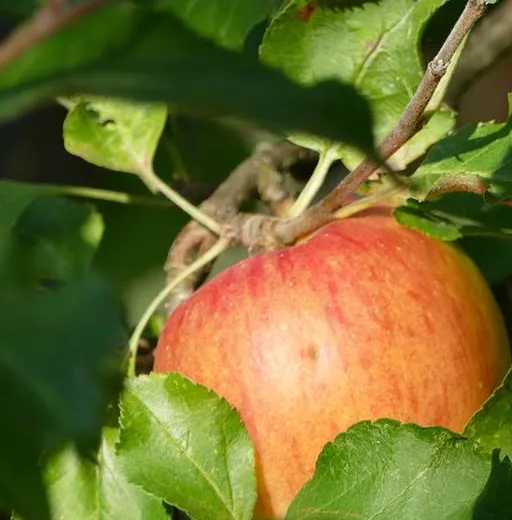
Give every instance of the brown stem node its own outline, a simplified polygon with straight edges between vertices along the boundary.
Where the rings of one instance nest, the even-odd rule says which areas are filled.
[[[257,146],[253,154],[239,165],[205,202],[200,205],[200,209],[221,224],[222,235],[232,241],[246,245],[251,253],[265,249],[273,248],[278,246],[266,222],[274,217],[262,215],[247,215],[239,214],[240,206],[252,195],[257,193],[262,201],[267,204],[273,215],[282,215],[293,202],[293,197],[286,187],[283,177],[286,171],[298,161],[307,159],[316,154],[310,150],[302,148],[288,141],[280,141],[271,143],[262,143]],[[172,279],[204,251],[210,248],[216,240],[214,235],[196,222],[191,221],[181,231],[170,248],[165,268],[168,280]],[[212,266],[206,266],[201,270],[196,272],[185,280],[172,292],[167,300],[167,308],[170,313],[183,301],[189,297]]]

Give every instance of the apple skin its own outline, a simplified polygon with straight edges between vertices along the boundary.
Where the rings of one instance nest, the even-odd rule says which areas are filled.
[[[317,456],[328,441],[357,421],[385,417],[426,425],[439,425],[461,432],[466,422],[500,383],[510,364],[510,352],[503,320],[487,284],[472,262],[459,249],[397,224],[387,210],[376,209],[352,218],[329,224],[303,243],[290,248],[255,256],[225,270],[183,303],[168,320],[155,353],[155,371],[175,371],[216,391],[238,409],[256,449],[258,490],[255,518],[283,518],[290,502],[313,473]]]

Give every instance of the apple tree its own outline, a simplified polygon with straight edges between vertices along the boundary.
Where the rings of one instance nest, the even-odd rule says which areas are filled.
[[[0,0],[0,143],[0,389],[0,516],[22,520],[140,519],[249,520],[253,518],[320,519],[512,519],[512,381],[507,330],[512,330],[512,192],[512,99],[511,95],[512,1],[503,0]],[[288,350],[301,343],[301,356],[316,363],[323,322],[312,326],[304,316],[315,313],[313,302],[338,283],[331,296],[351,284],[366,295],[366,306],[322,300],[323,320],[334,320],[341,351],[348,336],[369,365],[389,374],[388,353],[396,343],[370,339],[368,320],[349,330],[341,324],[376,309],[389,309],[385,331],[404,330],[400,362],[393,365],[395,386],[371,380],[371,373],[338,367],[351,397],[325,402],[332,389],[325,373],[334,366],[315,364],[322,392],[311,392]],[[282,483],[297,478],[293,464],[284,464],[268,489],[261,453],[272,443],[271,461],[310,448],[308,437],[295,441],[319,409],[342,410],[372,402],[372,416],[356,413],[314,450],[316,464],[279,508],[263,508]],[[286,391],[277,395],[262,376],[243,388],[245,403],[260,397],[270,404],[247,413],[224,392],[189,375],[203,362],[204,381],[221,381],[226,389],[238,387],[246,368],[258,356],[236,359],[247,336],[253,346],[267,341],[281,364],[274,379],[287,382],[286,371],[299,373],[289,393],[301,391],[303,407],[272,418],[272,428],[261,436],[258,429],[279,406],[288,407]],[[385,225],[374,226],[363,252],[352,255],[346,232],[327,263],[325,249],[355,223],[357,237],[367,236],[366,215],[385,208]],[[443,416],[417,414],[406,420],[377,403],[414,401],[417,409],[437,411],[431,388],[446,380]],[[197,356],[191,367],[161,361],[165,349],[173,350],[182,331]],[[300,269],[265,260],[293,254],[308,251]],[[416,333],[432,317],[431,332],[424,334],[422,355],[412,355]],[[308,287],[284,294],[275,272],[288,284],[307,277]],[[239,319],[243,304],[265,327]],[[253,275],[231,279],[229,291],[218,281],[244,270]],[[347,281],[359,264],[365,279]],[[395,295],[407,278],[408,300]],[[252,304],[242,292],[242,282],[251,285]],[[489,80],[497,69],[505,71],[501,82]],[[404,242],[385,241],[389,229]],[[206,363],[211,351],[223,361]],[[263,374],[279,364],[271,357]],[[306,313],[286,321],[300,306]],[[289,328],[283,336],[267,332]]]

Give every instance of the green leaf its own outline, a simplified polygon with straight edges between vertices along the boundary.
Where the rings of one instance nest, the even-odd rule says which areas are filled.
[[[15,272],[21,282],[42,286],[67,281],[78,275],[86,273],[90,267],[96,250],[103,234],[103,221],[92,205],[74,202],[61,197],[49,196],[41,196],[31,202],[20,216],[11,233],[12,244],[11,261],[6,272],[12,277]]]
[[[72,446],[67,446],[49,460],[45,466],[45,481],[49,496],[53,518],[80,520],[89,520],[93,518],[99,520],[165,520],[169,519],[161,501],[128,482],[125,476],[115,453],[115,445],[119,432],[112,428],[104,428],[100,446],[94,459],[81,457]]]
[[[26,184],[9,181],[0,181],[0,198],[2,205],[0,212],[0,283],[17,283],[34,287],[56,282],[60,283],[86,272],[90,266],[103,234],[103,224],[102,219],[93,206],[50,195],[53,189],[49,186]]]
[[[439,141],[431,150],[423,163],[410,179],[411,192],[418,198],[424,199],[437,194],[449,191],[472,191],[482,193],[486,191],[501,198],[506,198],[512,196],[512,177],[510,173],[510,167],[512,163],[512,116],[504,123],[481,123],[468,125]],[[512,108],[512,95],[508,101]]]
[[[251,519],[256,496],[256,484],[254,464],[254,453],[245,428],[238,415],[226,402],[204,387],[194,384],[178,374],[153,374],[130,381],[122,400],[122,425],[118,453],[129,479],[150,493],[183,510],[195,520]]]
[[[369,2],[360,8],[347,9],[339,8],[336,2],[318,2],[313,10],[308,7],[310,3],[303,0],[295,0],[290,2],[272,22],[265,36],[261,49],[261,56],[265,62],[282,70],[290,77],[305,85],[314,85],[323,80],[336,79],[353,84],[370,101],[375,117],[374,129],[377,140],[381,140],[396,123],[423,77],[424,69],[419,51],[420,36],[431,15],[447,0],[383,0],[377,4]],[[314,147],[319,149],[321,144]]]
[[[483,448],[489,452],[496,448],[500,448],[503,453],[509,457],[512,457],[512,429],[510,424],[510,420],[512,416],[512,372],[509,372],[503,383],[486,402],[483,406],[473,417],[467,425],[464,432],[466,436],[478,442]]]
[[[388,159],[387,163],[395,170],[404,170],[407,166],[421,157],[427,152],[430,147],[436,143],[455,127],[456,119],[456,115],[454,111],[445,107],[441,107],[428,116],[424,122],[424,126],[406,143]],[[342,159],[346,167],[351,170],[355,168],[364,159],[364,155],[356,149],[350,148],[344,148],[341,152]]]
[[[399,223],[409,228],[416,229],[433,238],[445,241],[453,241],[463,236],[458,226],[450,222],[446,217],[437,215],[430,212],[422,211],[422,209],[416,201],[410,200],[406,206],[397,207],[394,211],[394,216]]]
[[[36,484],[39,477],[38,460],[41,454],[64,440],[73,440],[81,452],[93,449],[98,440],[107,404],[118,387],[121,350],[125,340],[121,313],[117,300],[102,280],[88,274],[53,290],[2,284],[0,291],[0,392],[9,397],[0,404],[0,500],[30,519],[47,518],[41,505],[40,490]],[[34,494],[40,497],[35,501]]]
[[[257,24],[269,16],[280,0],[260,0],[256,2],[250,2],[235,0],[213,0],[198,2],[194,0],[153,0],[151,7],[157,10],[170,12],[184,22],[202,36],[213,38],[216,42],[225,47],[236,49],[241,48],[250,30]],[[148,4],[148,0],[141,0],[141,4]]]
[[[137,174],[141,174],[152,170],[153,159],[167,116],[166,105],[155,105],[129,102],[113,99],[93,97],[82,99],[70,109],[64,123],[64,144],[67,151],[99,166],[113,170]]]
[[[0,181],[0,282],[16,280],[35,284],[52,279],[63,281],[86,271],[89,267],[103,234],[103,225],[102,218],[90,204],[77,203],[63,198],[52,196],[53,187],[46,185],[27,184],[10,181]]]
[[[8,397],[0,405],[0,505],[5,509],[15,509],[26,518],[48,520],[48,508],[38,463],[42,453],[64,441],[73,441],[81,452],[96,445],[108,400],[115,395],[119,381],[120,348],[125,344],[123,321],[118,302],[105,282],[90,273],[90,265],[102,233],[101,219],[91,206],[43,195],[48,192],[45,187],[2,181],[0,185],[0,367],[0,392]]]
[[[292,503],[286,516],[287,520],[358,518],[385,520],[468,520],[473,519],[473,510],[486,484],[491,468],[490,457],[479,449],[478,445],[460,436],[441,428],[422,428],[413,424],[402,425],[396,421],[386,419],[375,422],[364,421],[355,425],[325,446],[317,462],[316,472]]]
[[[42,190],[38,186],[29,184],[24,184],[11,181],[0,180],[0,265],[4,262],[6,257],[10,251],[10,241],[12,230],[21,214],[32,201],[42,194]]]
[[[436,143],[450,131],[455,127],[456,119],[456,115],[454,111],[445,107],[441,107],[435,111],[420,130],[390,158],[394,168],[399,169],[403,169],[426,153],[429,148]]]
[[[209,114],[234,116],[281,131],[301,131],[352,144],[373,152],[372,117],[367,103],[351,86],[332,81],[323,83],[313,88],[304,88],[288,80],[280,73],[264,66],[243,54],[222,49],[193,33],[168,13],[155,14],[126,3],[114,2],[48,38],[3,69],[0,78],[0,115],[4,117],[16,114],[51,96],[74,94],[100,94],[137,100],[172,103],[173,108]],[[62,52],[71,48],[74,52]]]
[[[499,451],[495,450],[492,454],[492,467],[490,476],[482,493],[477,501],[473,515],[471,520],[507,520],[512,518],[512,495],[510,492],[512,481],[512,465],[510,459],[507,457],[500,461]]]
[[[454,240],[461,237],[478,236],[501,238],[510,241],[512,237],[512,208],[505,206],[486,204],[483,198],[475,194],[457,193],[451,193],[435,200],[421,202],[414,199],[409,199],[406,206],[399,207],[395,211],[395,216],[400,223],[423,231],[431,236],[444,240]]]
[[[0,0],[0,13],[4,13],[8,15],[23,16],[30,14],[39,6],[42,4],[41,0],[17,0],[15,3],[11,0]]]

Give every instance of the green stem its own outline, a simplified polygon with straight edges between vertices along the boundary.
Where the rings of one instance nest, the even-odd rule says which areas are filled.
[[[311,203],[323,184],[330,167],[337,157],[336,153],[339,145],[337,144],[331,144],[324,149],[320,156],[317,164],[309,180],[297,199],[287,213],[287,218],[295,218],[301,215]]]
[[[372,195],[367,196],[348,204],[338,210],[335,214],[336,219],[344,219],[379,204],[385,203],[388,200],[396,201],[401,200],[402,204],[405,201],[409,194],[406,187],[401,186],[388,188]]]
[[[152,171],[148,170],[140,174],[139,176],[146,184],[159,192],[185,212],[192,218],[199,223],[217,235],[222,235],[222,227],[219,223],[202,211],[188,201],[173,189],[169,186]]]
[[[45,185],[44,187],[51,195],[64,195],[99,200],[124,204],[135,204],[151,206],[166,207],[170,206],[169,202],[153,197],[136,196],[125,192],[118,192],[114,191],[81,186],[57,185]]]
[[[145,311],[138,323],[129,341],[129,356],[127,372],[129,377],[135,377],[137,351],[140,338],[145,328],[151,317],[172,291],[189,276],[199,269],[211,262],[224,251],[225,251],[230,244],[230,240],[222,236],[211,248],[177,276],[154,298]]]

